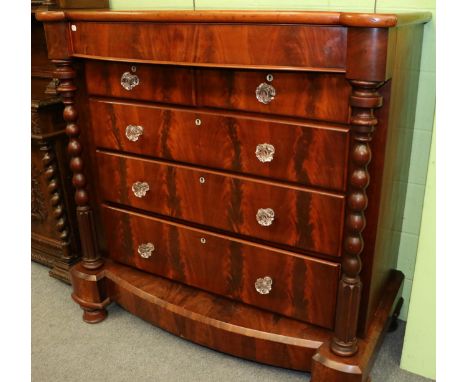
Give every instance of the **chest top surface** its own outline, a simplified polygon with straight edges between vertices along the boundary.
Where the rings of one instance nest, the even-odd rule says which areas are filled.
[[[38,13],[37,18],[45,23],[50,59],[60,59],[71,57],[163,64],[213,67],[293,70],[347,73],[347,78],[380,81],[390,78],[395,46],[395,29],[427,22],[431,18],[431,13],[379,14],[324,12],[191,11],[155,11],[133,12],[98,11],[51,11]]]

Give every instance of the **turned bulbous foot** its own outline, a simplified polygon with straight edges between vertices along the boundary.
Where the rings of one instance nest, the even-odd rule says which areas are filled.
[[[106,318],[108,313],[106,309],[91,309],[83,308],[83,321],[90,324],[96,324],[102,322]]]

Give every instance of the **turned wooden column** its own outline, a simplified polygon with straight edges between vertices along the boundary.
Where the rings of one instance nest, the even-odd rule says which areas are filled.
[[[56,221],[55,227],[61,241],[64,252],[62,256],[64,260],[69,261],[73,259],[73,256],[70,252],[70,243],[69,230],[65,208],[62,198],[61,192],[60,181],[58,173],[57,160],[53,149],[50,142],[44,141],[39,149],[45,153],[42,159],[44,167],[44,175],[48,183],[48,191],[50,195],[50,204],[53,210],[53,215]]]
[[[84,165],[82,155],[82,146],[80,142],[80,129],[77,123],[78,117],[78,113],[75,104],[75,93],[77,89],[74,80],[76,76],[76,72],[72,66],[72,61],[67,59],[65,60],[52,60],[56,66],[55,76],[60,82],[56,90],[60,94],[65,107],[63,113],[63,117],[66,122],[66,133],[69,139],[67,150],[70,157],[70,168],[73,174],[72,181],[75,191],[75,200],[77,207],[77,218],[81,244],[82,254],[82,263],[85,268],[90,269],[95,269],[100,267],[103,263],[97,246],[97,242],[94,219],[92,211],[89,205],[89,196],[86,189],[87,181],[83,172]]]
[[[371,159],[371,150],[369,145],[377,120],[374,115],[374,109],[382,106],[382,98],[376,90],[383,84],[379,82],[349,80],[353,88],[350,98],[350,105],[352,109],[351,121],[352,139],[350,154],[350,174],[348,182],[347,201],[345,221],[345,232],[343,245],[342,274],[339,286],[334,336],[331,342],[331,350],[336,354],[342,356],[352,356],[357,352],[358,348],[356,333],[357,329],[362,286],[359,274],[361,270],[361,260],[360,255],[364,247],[364,242],[361,234],[365,227],[366,223],[364,212],[367,206],[367,200],[366,189],[369,183],[370,179],[367,167]]]

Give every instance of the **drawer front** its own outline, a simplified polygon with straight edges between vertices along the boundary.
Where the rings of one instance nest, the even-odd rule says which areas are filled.
[[[171,109],[138,104],[96,100],[90,100],[90,106],[95,144],[100,147],[156,157],[271,178],[344,191],[346,186],[346,174],[348,151],[348,129],[281,123],[265,120],[254,119],[176,109]]]
[[[305,25],[232,24],[188,23],[156,23],[100,22],[74,22],[76,29],[71,35],[72,48],[75,55],[85,57],[106,57],[129,60],[141,60],[162,63],[170,62],[183,65],[260,66],[293,67],[316,69],[344,69],[346,60],[346,28]],[[97,35],[109,37],[96,38]]]
[[[200,105],[228,109],[232,109],[263,113],[303,117],[311,119],[343,123],[348,123],[349,117],[349,97],[352,89],[343,74],[327,74],[323,73],[246,71],[199,69],[197,73],[197,87],[198,101]],[[273,100],[270,93],[273,87],[275,94]],[[260,97],[265,103],[260,102],[257,98],[257,92]]]
[[[340,256],[342,225],[344,209],[344,196],[298,188],[286,187],[242,177],[237,177],[154,161],[132,158],[121,155],[98,152],[99,181],[102,199],[212,227],[313,252],[334,256]],[[274,214],[272,218],[270,208]]]
[[[127,63],[115,63],[99,61],[85,61],[85,74],[88,93],[92,95],[106,96],[141,100],[145,100],[166,103],[174,103],[188,105],[194,105],[194,98],[193,71],[189,69],[164,66],[147,65]]]
[[[108,241],[109,256],[113,259],[128,265],[240,301],[291,317],[329,328],[333,326],[337,288],[340,270],[339,265],[286,252],[219,235],[154,218],[103,206],[102,213],[105,224]],[[272,281],[270,286],[265,277],[270,277]]]

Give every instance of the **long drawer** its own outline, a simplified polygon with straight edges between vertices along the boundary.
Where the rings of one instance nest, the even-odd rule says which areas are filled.
[[[322,187],[341,191],[345,191],[348,150],[349,129],[335,126],[279,122],[275,120],[240,117],[234,114],[218,114],[184,109],[170,108],[138,103],[92,99],[90,103],[91,118],[96,146],[105,148],[227,170]]]
[[[156,274],[275,312],[329,328],[333,326],[337,288],[340,270],[340,265],[286,252],[217,234],[114,208],[103,206],[102,210],[107,236],[109,255],[112,259],[148,272]]]
[[[98,151],[97,158],[102,199],[212,227],[312,252],[316,252],[332,256],[340,256],[342,228],[345,200],[343,195],[316,191],[304,188],[284,186],[274,183],[171,164]]]

